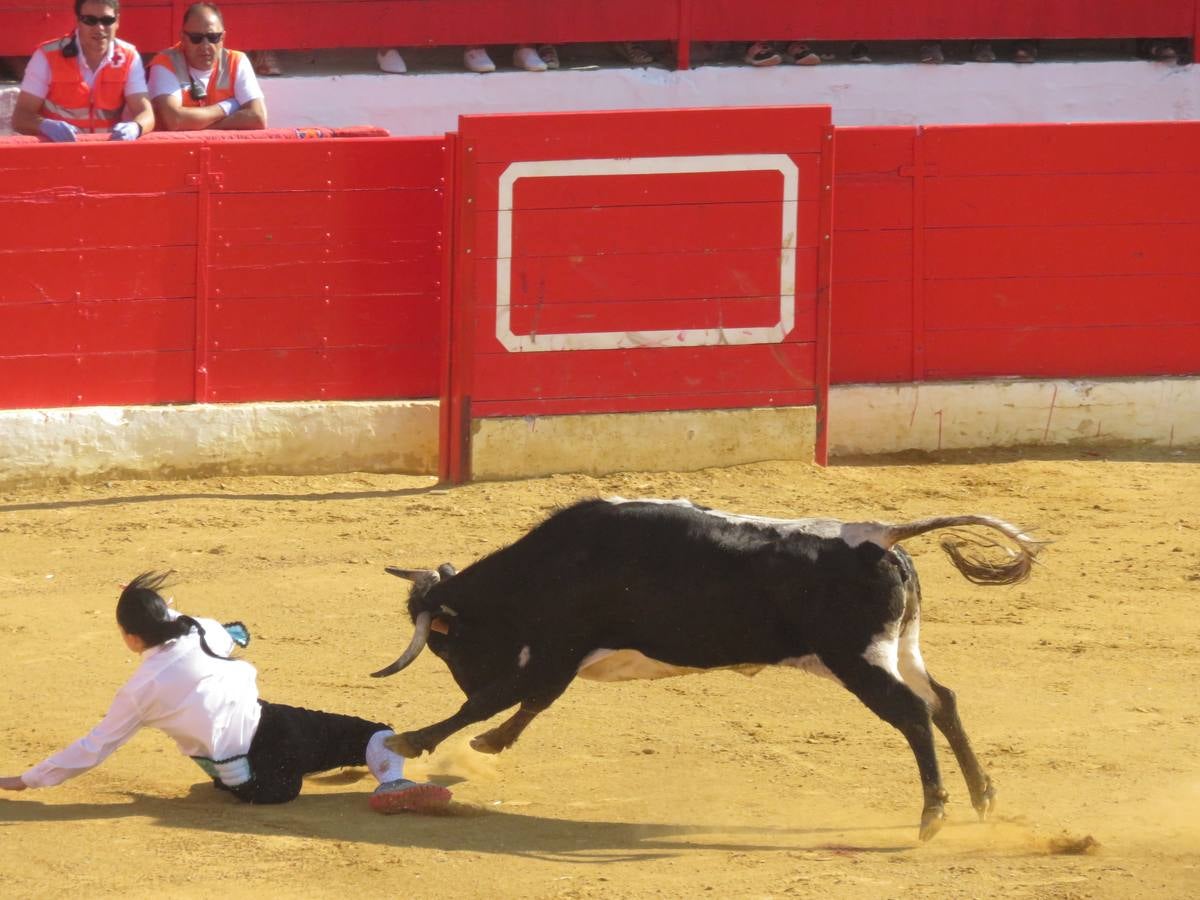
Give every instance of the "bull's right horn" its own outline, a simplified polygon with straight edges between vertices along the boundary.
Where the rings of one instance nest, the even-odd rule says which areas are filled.
[[[432,614],[427,611],[418,614],[415,620],[415,631],[409,646],[397,660],[388,666],[378,671],[371,673],[371,677],[377,678],[390,676],[407,667],[419,654],[424,648],[427,642],[431,628]]]
[[[424,569],[409,570],[387,565],[384,570],[389,574],[411,581],[418,587],[427,589],[441,580],[441,576],[437,571]]]

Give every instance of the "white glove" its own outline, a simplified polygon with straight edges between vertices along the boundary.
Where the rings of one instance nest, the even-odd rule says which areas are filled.
[[[240,104],[235,98],[229,98],[216,104],[224,113],[226,117],[232,114],[240,108]]]
[[[78,131],[76,127],[65,121],[45,118],[39,126],[39,132],[48,139],[55,142],[75,142]]]
[[[110,140],[127,141],[137,140],[142,134],[142,129],[139,123],[132,121],[127,122],[120,122],[113,126]]]

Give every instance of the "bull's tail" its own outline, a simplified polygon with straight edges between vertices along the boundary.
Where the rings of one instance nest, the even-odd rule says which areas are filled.
[[[1009,523],[993,517],[977,515],[961,515],[928,518],[906,523],[884,526],[883,543],[888,548],[900,541],[932,531],[949,528],[957,529],[963,526],[977,526],[1000,532],[1016,549],[997,539],[957,530],[942,539],[940,543],[956,568],[970,581],[984,585],[1007,585],[1020,583],[1028,578],[1043,544]]]

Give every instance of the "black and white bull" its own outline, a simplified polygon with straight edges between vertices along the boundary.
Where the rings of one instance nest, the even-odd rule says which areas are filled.
[[[976,525],[1003,534],[1010,546],[957,531],[943,538],[942,547],[965,578],[980,584],[1014,584],[1027,578],[1040,545],[1015,527],[992,517],[970,515],[939,517],[898,524],[810,519],[774,519],[721,513],[686,501],[612,499],[583,501],[554,513],[522,538],[457,572],[447,563],[435,570],[386,570],[414,582],[408,605],[416,630],[408,649],[375,677],[391,675],[409,665],[428,643],[468,697],[458,712],[444,721],[387,738],[390,748],[410,758],[432,750],[450,734],[519,704],[514,716],[471,741],[475,750],[493,754],[511,746],[529,723],[559,697],[576,676],[604,680],[655,678],[714,669],[737,669],[751,674],[765,666],[789,666],[834,678],[906,737],[915,755],[925,795],[919,837],[930,839],[942,825],[946,799],[934,750],[932,724],[945,735],[964,774],[974,808],[984,818],[994,805],[995,789],[972,750],[957,713],[954,693],[928,675],[919,647],[920,587],[911,558],[896,542],[931,531]]]

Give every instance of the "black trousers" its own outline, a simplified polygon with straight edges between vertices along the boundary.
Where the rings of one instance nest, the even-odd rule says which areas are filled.
[[[283,803],[294,799],[300,794],[303,777],[308,774],[344,767],[365,765],[366,746],[372,735],[391,726],[355,717],[260,701],[262,715],[248,754],[252,775],[251,780],[228,790],[243,801],[259,804]]]

